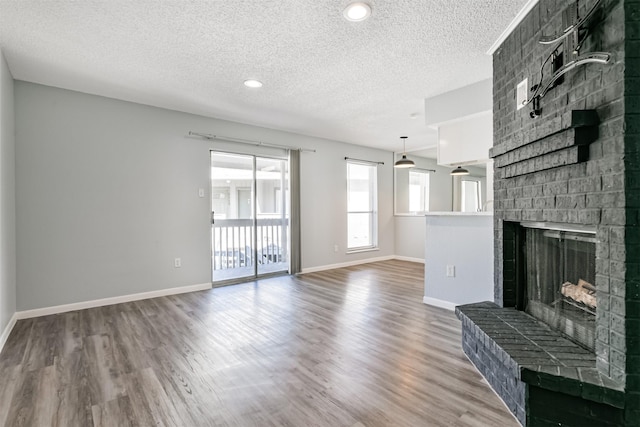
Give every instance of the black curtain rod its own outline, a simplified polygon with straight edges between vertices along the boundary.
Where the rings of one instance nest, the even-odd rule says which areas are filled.
[[[384,162],[378,161],[371,161],[359,159],[347,157],[343,158],[346,160],[352,160],[365,163],[381,165],[384,165]]]
[[[189,131],[188,135],[200,137],[211,141],[216,140],[221,140],[229,142],[239,143],[252,145],[257,146],[262,146],[271,147],[288,150],[298,150],[302,152],[311,152],[315,153],[317,151],[314,149],[308,149],[285,145],[282,145],[265,142],[243,139],[239,138],[222,136],[218,135],[198,133],[198,132]]]

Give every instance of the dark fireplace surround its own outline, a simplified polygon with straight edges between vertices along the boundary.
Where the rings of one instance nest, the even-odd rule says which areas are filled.
[[[460,306],[455,310],[462,322],[463,350],[522,425],[640,426],[640,0],[601,0],[598,17],[581,49],[587,52],[610,52],[613,60],[608,64],[587,64],[564,74],[564,81],[549,91],[540,101],[535,119],[528,108],[516,109],[516,85],[525,77],[534,82],[551,48],[538,43],[541,37],[556,32],[563,24],[570,1],[540,0],[493,56],[494,144],[490,154],[494,161],[494,220],[495,286],[494,301]],[[573,250],[580,266],[587,262],[583,252],[595,250],[595,260],[567,285],[565,292],[545,300],[558,304],[559,297],[595,315],[585,317],[586,339],[568,338],[565,330],[552,328],[525,311],[527,271],[521,259],[536,248],[530,242],[540,238],[526,231],[532,223],[548,229],[586,230],[592,245],[582,245]],[[593,0],[580,0],[579,9],[582,15],[597,2]],[[552,268],[551,254],[546,260],[528,261]]]

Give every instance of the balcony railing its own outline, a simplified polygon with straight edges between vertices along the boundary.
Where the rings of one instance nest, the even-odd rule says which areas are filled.
[[[253,240],[254,219],[216,219],[212,228],[213,238],[213,270],[221,270],[250,267],[254,266],[256,261],[259,264],[271,264],[287,262],[287,235],[288,219],[274,218],[257,219],[257,224],[255,228],[257,235],[257,255],[253,250]]]

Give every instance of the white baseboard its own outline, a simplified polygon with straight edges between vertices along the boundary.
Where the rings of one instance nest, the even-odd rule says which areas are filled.
[[[408,257],[404,256],[396,256],[398,255],[394,256],[394,259],[404,261],[413,262],[418,263],[425,264],[425,259],[421,258]]]
[[[14,313],[12,317],[10,319],[7,325],[2,332],[0,336],[0,352],[1,352],[10,334],[18,319],[17,313]]]
[[[201,284],[171,288],[154,291],[125,295],[81,302],[55,306],[22,311],[17,312],[14,316],[18,319],[24,319],[49,315],[56,314],[85,309],[110,305],[158,297],[198,291],[212,289],[212,283]]]
[[[424,296],[423,299],[423,303],[429,305],[442,308],[449,310],[454,311],[456,306],[461,305],[452,302],[438,299]]]
[[[395,256],[384,256],[382,257],[370,258],[359,260],[342,263],[333,264],[315,267],[303,268],[301,272],[303,274],[316,272],[335,269],[376,262],[385,261],[395,259]]]

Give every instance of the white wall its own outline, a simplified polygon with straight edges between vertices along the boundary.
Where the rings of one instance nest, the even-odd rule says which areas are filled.
[[[0,52],[0,350],[7,336],[3,332],[8,332],[8,327],[16,310],[16,233],[15,226],[16,222],[15,211],[15,140],[14,117],[14,81],[1,51]]]
[[[429,126],[434,128],[448,122],[459,120],[460,118],[472,116],[484,112],[491,112],[493,109],[493,79],[489,78],[470,85],[447,92],[441,94],[430,98],[425,99],[425,123]]]
[[[438,131],[438,164],[453,166],[475,163],[485,163],[489,158],[489,150],[492,146],[493,142],[493,121],[491,112],[486,113],[439,126]]]
[[[491,78],[435,96],[431,98],[425,99],[425,121],[428,126],[438,130],[438,164],[449,166],[467,165],[485,163],[489,158],[488,150],[492,147],[493,137],[493,122],[492,118],[493,102],[493,83]]]
[[[261,153],[262,148],[228,143],[212,142],[186,137],[189,130],[315,149],[317,153],[301,153],[302,269],[394,255],[394,232],[392,186],[392,154],[384,151],[156,108],[24,82],[15,82],[16,107],[17,235],[18,311],[211,282],[210,261],[209,150],[213,148]],[[346,173],[345,156],[385,162],[379,169],[379,251],[346,255]],[[174,257],[182,257],[182,268],[173,268]],[[198,188],[206,189],[206,198],[198,198]]]
[[[457,305],[483,301],[493,301],[493,216],[489,214],[455,214],[426,217],[425,282],[424,302],[430,304],[452,309]],[[447,277],[446,271],[448,264],[455,267],[455,277]]]

